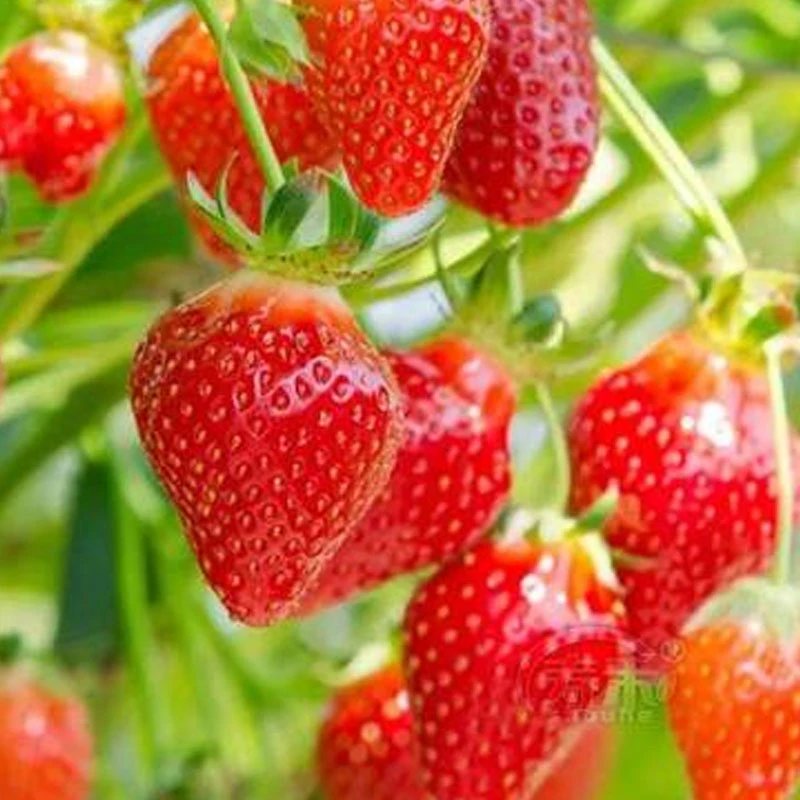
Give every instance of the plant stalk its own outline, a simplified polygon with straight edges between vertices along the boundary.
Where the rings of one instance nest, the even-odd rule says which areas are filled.
[[[710,190],[689,159],[656,113],[630,80],[622,67],[601,41],[595,37],[593,48],[600,72],[600,83],[602,94],[620,120],[625,125],[671,186],[681,204],[686,208],[701,228],[722,243],[728,252],[729,263],[720,265],[729,272],[740,272],[746,268],[748,261],[745,251],[731,222],[715,195]]]
[[[787,584],[791,581],[793,557],[795,485],[792,460],[791,433],[782,372],[782,357],[785,351],[785,343],[778,338],[767,342],[765,350],[773,432],[777,485],[777,520],[776,531],[778,546],[773,576],[778,584]]]
[[[268,191],[273,195],[285,182],[285,177],[279,160],[265,127],[254,96],[252,88],[245,71],[228,42],[225,22],[215,6],[213,0],[191,0],[194,6],[206,25],[216,45],[220,58],[223,74],[229,86],[256,159],[262,171]]]

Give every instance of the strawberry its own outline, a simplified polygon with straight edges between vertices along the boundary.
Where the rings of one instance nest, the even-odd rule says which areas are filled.
[[[545,545],[510,537],[497,541],[486,540],[458,559],[449,563],[420,588],[410,604],[404,626],[407,647],[406,670],[420,753],[421,777],[427,791],[438,800],[484,799],[517,800],[528,797],[547,775],[548,760],[579,733],[586,713],[600,704],[624,654],[624,610],[618,592],[598,568],[588,540],[581,536]]]
[[[413,732],[407,692],[399,667],[391,666],[341,690],[333,700],[321,730],[318,742],[317,756],[320,781],[327,800],[425,800],[425,796],[417,778],[413,747]]]
[[[488,61],[458,130],[455,147],[447,163],[445,182],[446,193],[485,216],[510,226],[530,226],[553,220],[569,206],[592,164],[598,143],[600,114],[596,70],[590,49],[593,24],[586,0],[492,0],[492,30]]]
[[[410,352],[386,352],[386,358],[395,373],[404,401],[404,438],[390,482],[345,547],[322,573],[320,597],[325,605],[341,600],[397,575],[443,561],[469,547],[492,525],[510,489],[508,431],[515,404],[515,390],[509,377],[502,368],[462,338],[448,335]]]
[[[177,508],[206,578],[234,618],[251,625],[267,625],[300,612],[313,598],[311,588],[318,573],[342,545],[386,483],[394,463],[400,432],[397,390],[387,365],[361,332],[346,307],[330,292],[245,272],[170,311],[155,323],[136,354],[131,377],[132,406],[145,451]]]
[[[332,702],[320,733],[317,752],[321,785],[328,800],[362,800],[368,797],[377,800],[422,800],[426,798],[416,773],[415,740],[407,690],[399,669],[392,665],[340,691]],[[607,774],[613,742],[612,729],[600,722],[589,723],[561,760],[554,764],[550,774],[530,800],[590,800],[596,796]]]
[[[776,546],[776,500],[775,469],[768,386],[761,365],[715,345],[703,331],[696,329],[668,334],[638,360],[602,376],[583,397],[571,419],[568,433],[574,477],[571,502],[574,511],[585,508],[613,484],[621,493],[618,510],[606,526],[606,539],[615,548],[637,557],[640,563],[620,564],[619,575],[625,588],[632,633],[639,639],[637,658],[641,671],[658,677],[669,664],[675,639],[690,616],[705,600],[740,577],[761,572],[768,567]]]
[[[147,98],[152,123],[163,154],[184,197],[188,173],[193,173],[207,192],[214,194],[226,168],[231,165],[226,181],[230,206],[252,230],[257,231],[261,221],[264,181],[240,119],[232,96],[221,74],[217,51],[209,32],[196,15],[190,15],[170,33],[157,49],[147,68],[149,87]],[[307,93],[302,86],[261,77],[252,81],[252,87],[267,130],[282,161],[296,159],[301,170],[316,166],[335,167],[337,149],[311,107]],[[231,263],[236,263],[236,257],[194,210],[191,215],[193,225],[211,251]]]
[[[613,728],[600,722],[590,722],[579,735],[573,747],[567,750],[562,760],[553,766],[553,771],[533,796],[531,800],[591,800],[598,797],[608,775],[614,747],[614,735]]]
[[[48,689],[31,680],[16,674],[0,677],[0,796],[5,800],[84,800],[89,797],[93,743],[87,714],[83,705],[74,698],[57,696]]]
[[[369,208],[388,216],[398,216],[419,209],[437,190],[459,121],[485,60],[488,44],[488,7],[485,0],[358,0],[307,0],[306,32],[319,65],[306,71],[309,88],[328,125],[340,142],[347,174],[357,195]]]
[[[691,625],[681,641],[680,656],[670,671],[668,703],[673,730],[686,760],[696,800],[787,800],[800,785],[800,629],[800,599],[795,590],[789,590],[790,608],[775,608],[773,621],[758,606],[732,613],[714,614]],[[761,587],[761,582],[738,588],[767,593],[764,599],[783,589]]]
[[[103,158],[119,137],[126,118],[123,80],[112,56],[94,45],[80,33],[62,31],[37,34],[14,47],[0,65],[0,164],[21,169],[33,182],[46,200],[56,202],[72,199],[87,190]]]

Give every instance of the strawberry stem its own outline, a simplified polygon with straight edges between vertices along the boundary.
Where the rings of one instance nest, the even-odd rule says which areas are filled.
[[[542,381],[537,381],[534,386],[538,402],[548,430],[551,448],[555,464],[555,488],[553,508],[559,511],[566,510],[571,484],[571,467],[568,449],[564,429],[557,411],[549,388]]]
[[[747,257],[735,230],[716,196],[710,190],[685,153],[653,109],[636,88],[622,67],[601,41],[596,38],[593,44],[593,51],[600,70],[600,86],[605,99],[613,110],[668,182],[681,203],[689,212],[703,231],[723,244],[727,252],[727,272],[741,272],[747,267]]]
[[[795,489],[792,460],[791,437],[782,371],[782,357],[785,351],[785,343],[778,338],[765,343],[765,352],[770,398],[777,481],[777,525],[778,547],[774,571],[774,579],[779,584],[787,584],[791,581],[793,554],[794,501]]]
[[[232,94],[254,154],[263,174],[268,191],[273,195],[285,182],[284,173],[259,111],[250,82],[233,49],[228,42],[225,22],[215,7],[213,0],[192,0],[193,5],[204,21],[217,47],[224,76]]]

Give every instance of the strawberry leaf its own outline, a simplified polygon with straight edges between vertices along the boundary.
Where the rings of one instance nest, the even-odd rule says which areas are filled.
[[[273,78],[285,80],[299,75],[298,65],[310,65],[310,58],[304,33],[291,6],[276,0],[238,0],[236,14],[229,28],[228,39],[236,54],[246,68]]]

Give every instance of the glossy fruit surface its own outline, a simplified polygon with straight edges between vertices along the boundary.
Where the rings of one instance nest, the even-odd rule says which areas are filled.
[[[386,364],[359,329],[349,311],[333,293],[245,272],[170,311],[155,323],[136,354],[131,377],[132,406],[145,451],[178,510],[203,572],[234,618],[253,625],[265,625],[296,614],[313,601],[312,586],[320,570],[340,548],[388,480],[395,459],[399,435],[399,404],[395,383]]]
[[[669,703],[671,724],[686,759],[696,800],[788,800],[800,783],[800,638],[788,643],[780,641],[755,620],[719,620],[691,631],[682,641],[681,657],[672,669],[669,679]]]
[[[547,777],[551,760],[561,748],[570,745],[590,711],[599,707],[625,656],[624,611],[619,594],[596,567],[594,558],[580,540],[538,546],[523,539],[516,541],[486,541],[444,567],[418,590],[408,609],[404,626],[407,645],[406,670],[420,752],[421,778],[428,792],[439,800],[481,799],[522,800]]]
[[[437,190],[457,126],[485,60],[488,44],[489,13],[485,0],[327,0],[307,0],[306,28],[318,65],[307,72],[308,86],[327,125],[340,143],[348,176],[358,196],[370,208],[387,216],[398,216],[419,209]]]
[[[39,33],[16,45],[0,64],[0,163],[21,169],[33,182],[46,201],[55,202],[69,200],[87,190],[105,155],[119,137],[126,118],[123,80],[114,59],[80,34],[68,31]]]
[[[642,559],[641,564],[619,565],[633,632],[639,639],[638,658],[642,671],[658,677],[671,662],[674,643],[686,621],[708,597],[744,576],[762,572],[768,567],[776,546],[776,490],[771,417],[767,382],[760,366],[738,360],[711,345],[704,336],[690,330],[667,335],[640,358],[599,378],[579,403],[570,422],[569,439],[574,478],[572,504],[574,511],[586,508],[613,483],[621,492],[618,510],[606,527],[606,537],[613,547]]]
[[[339,691],[329,707],[318,741],[318,766],[321,784],[328,800],[425,800],[425,796],[416,776],[416,767],[413,750],[413,733],[407,693],[399,666],[391,666]]]
[[[572,201],[593,162],[599,138],[600,112],[596,70],[590,47],[593,26],[586,0],[492,0],[492,29],[488,60],[458,130],[455,147],[447,162],[445,185],[448,194],[471,208],[499,222],[514,226],[529,226],[547,222],[562,213]]]
[[[180,188],[184,193],[188,174],[193,173],[207,192],[214,194],[227,167],[227,187],[230,206],[252,230],[258,230],[261,221],[264,181],[241,122],[232,96],[221,74],[217,52],[209,32],[196,16],[190,15],[160,44],[147,68],[149,87],[147,98],[152,124],[163,154]],[[334,167],[337,159],[335,146],[311,106],[307,93],[302,86],[261,77],[253,81],[252,86],[261,115],[279,158],[283,161],[296,159],[301,170],[316,166]],[[195,211],[191,215],[195,226],[210,249],[226,261],[235,262],[237,258],[215,235]]]
[[[48,689],[26,678],[14,675],[0,676],[0,796],[5,800],[87,800],[90,788],[93,744],[86,710],[80,702],[72,698],[55,695]]]
[[[386,352],[386,358],[396,377],[403,398],[404,437],[390,481],[352,537],[322,574],[320,595],[326,603],[341,600],[395,576],[445,560],[472,545],[492,525],[510,490],[509,426],[516,402],[514,386],[505,371],[464,339],[446,336],[409,352]]]

